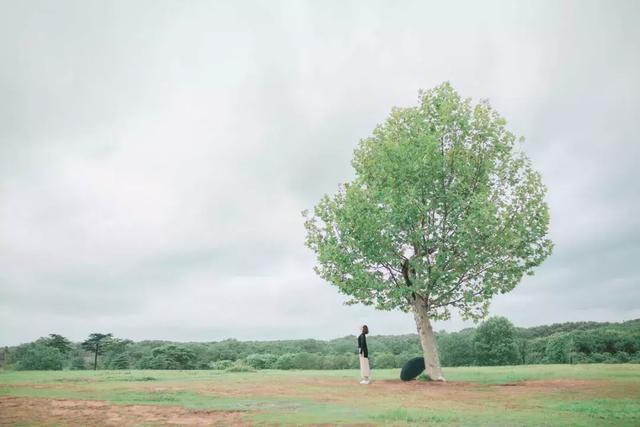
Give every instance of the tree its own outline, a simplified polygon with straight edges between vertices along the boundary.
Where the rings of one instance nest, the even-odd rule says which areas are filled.
[[[76,348],[72,350],[70,358],[71,364],[70,368],[73,370],[82,370],[86,369],[85,358],[85,352],[80,348]]]
[[[229,368],[233,363],[233,361],[229,360],[220,360],[211,363],[211,369],[220,370],[225,370]]]
[[[127,353],[127,348],[133,344],[133,341],[127,339],[111,338],[102,343],[103,364],[109,368],[113,368],[113,364],[115,360],[120,360],[119,366],[123,366],[123,361],[130,356]],[[127,356],[124,358],[120,357],[123,355]],[[118,369],[127,369],[125,368],[115,368]]]
[[[301,353],[294,353],[291,368],[296,369],[318,369],[321,363],[317,354],[313,353],[299,352]]]
[[[458,332],[446,334],[439,334],[437,342],[443,366],[472,366],[475,361],[474,343],[473,342],[475,333],[472,329]]]
[[[30,343],[32,344],[27,344],[17,364],[17,370],[61,370],[63,367],[64,358],[60,351],[56,348],[45,345],[41,343]]]
[[[384,369],[393,368],[397,367],[395,363],[395,359],[392,353],[377,353],[373,355],[372,365],[378,369]]]
[[[474,340],[476,359],[477,364],[483,366],[514,365],[519,363],[519,355],[516,340],[516,333],[515,328],[509,320],[503,317],[491,317],[477,328]]]
[[[49,334],[49,337],[43,338],[44,344],[50,347],[56,348],[64,355],[68,354],[72,348],[72,343],[66,338],[60,335],[51,333],[53,334]]]
[[[97,368],[97,363],[98,355],[103,353],[104,348],[111,339],[113,334],[109,333],[107,334],[97,333],[92,333],[87,340],[86,340],[81,344],[82,348],[94,354],[94,370],[98,369]]]
[[[277,369],[284,370],[288,370],[293,368],[294,364],[295,354],[290,353],[286,353],[282,355],[280,355],[275,364],[275,368]]]
[[[463,318],[478,320],[486,316],[492,295],[511,291],[524,275],[529,273],[551,253],[553,243],[547,238],[549,217],[544,197],[547,189],[525,155],[516,149],[517,138],[505,128],[506,122],[484,101],[472,107],[470,99],[462,99],[447,82],[433,89],[420,93],[418,106],[393,109],[387,121],[375,128],[372,136],[361,140],[354,153],[355,180],[341,185],[333,197],[325,195],[315,207],[313,213],[303,211],[307,232],[306,245],[317,254],[316,273],[350,297],[346,304],[364,303],[385,310],[397,309],[413,312],[426,363],[426,373],[433,379],[443,379],[437,348],[431,321],[449,319],[452,308],[459,310]]]
[[[112,359],[109,364],[109,368],[112,369],[129,369],[131,365],[131,361],[129,355],[126,353],[120,353]]]
[[[527,359],[528,341],[524,338],[521,337],[516,339],[516,346],[517,346],[521,364],[523,364],[523,365],[527,363]]]
[[[251,354],[245,358],[245,362],[250,366],[257,369],[272,369],[274,366],[278,358],[278,356],[271,354]]]
[[[6,364],[9,358],[9,351],[7,346],[5,346],[0,352],[0,368],[3,368]]]
[[[195,352],[187,346],[181,345],[168,344],[153,349],[151,353],[142,363],[142,369],[195,369],[196,357]]]
[[[549,337],[545,350],[545,361],[548,363],[573,363],[573,357],[575,354],[575,345],[572,334],[557,334]]]

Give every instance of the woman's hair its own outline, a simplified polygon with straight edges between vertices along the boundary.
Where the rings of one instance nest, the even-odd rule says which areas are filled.
[[[363,325],[362,327],[362,331],[364,334],[368,334],[369,332],[367,325]]]

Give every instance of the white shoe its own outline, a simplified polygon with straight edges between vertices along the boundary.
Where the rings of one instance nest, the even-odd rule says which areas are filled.
[[[369,384],[369,381],[367,380],[364,380],[360,381],[360,384]]]

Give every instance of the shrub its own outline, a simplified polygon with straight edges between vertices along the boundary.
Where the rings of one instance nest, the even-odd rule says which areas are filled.
[[[288,353],[287,353],[278,357],[278,358],[275,365],[276,369],[280,369],[284,370],[293,369],[294,363],[294,354]]]
[[[251,366],[247,365],[244,361],[238,360],[234,362],[225,370],[228,372],[256,372],[257,370]]]
[[[70,370],[86,370],[86,364],[85,353],[81,349],[77,348],[72,351],[70,358]]]
[[[170,344],[172,345],[164,345],[153,349],[150,356],[148,355],[142,358],[139,364],[140,368],[145,369],[166,369],[170,370],[177,369],[195,369],[196,356],[192,349],[185,346],[176,345]]]
[[[225,370],[230,367],[233,363],[233,361],[231,360],[217,360],[219,361],[211,362],[210,365],[211,369],[218,370]]]
[[[627,363],[631,360],[630,356],[627,352],[623,351],[619,351],[621,352],[616,353],[615,357],[615,361],[618,363]]]
[[[312,353],[297,353],[293,355],[292,364],[292,369],[318,369],[321,365],[321,361],[317,355]]]
[[[111,360],[110,360],[109,364],[109,368],[112,369],[129,369],[131,365],[131,362],[128,354],[126,353],[122,353]]]
[[[430,382],[434,380],[427,374],[423,372],[416,378],[420,381],[428,381]]]
[[[546,336],[541,338],[536,338],[528,341],[527,346],[526,360],[528,364],[540,364],[545,363],[545,355],[548,339]]]
[[[598,353],[592,353],[590,357],[591,361],[594,363],[605,363],[610,360],[610,354]]]
[[[471,366],[475,364],[474,341],[474,331],[462,331],[457,333],[441,334],[438,338],[437,343],[440,353],[442,366]]]
[[[16,367],[19,370],[62,370],[64,361],[64,358],[59,349],[42,344],[28,344],[21,356]]]
[[[245,358],[245,363],[248,365],[253,367],[257,369],[273,369],[278,357],[272,354],[264,353],[266,354],[251,354]]]
[[[397,367],[394,355],[390,353],[377,353],[371,357],[371,363],[372,367],[379,369],[384,369],[393,368]]]
[[[550,363],[568,363],[572,361],[571,359],[575,352],[575,344],[571,335],[569,334],[560,334],[549,337],[545,350],[545,362]]]

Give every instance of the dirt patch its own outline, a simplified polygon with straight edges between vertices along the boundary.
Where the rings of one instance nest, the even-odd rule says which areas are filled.
[[[496,384],[496,386],[509,385],[531,388],[537,388],[553,390],[563,389],[578,388],[584,389],[599,386],[607,382],[602,380],[592,380],[560,379],[556,379],[554,380],[529,380],[506,384]]]
[[[450,407],[452,401],[457,402],[458,409],[472,409],[485,403],[487,398],[487,394],[477,389],[474,384],[465,382],[437,382],[411,381],[405,382],[394,380],[373,381],[364,393],[370,396],[381,399],[385,396],[395,396],[401,400],[403,406],[418,408],[429,408],[433,409]]]
[[[602,395],[602,391],[609,389],[614,385],[608,381],[598,380],[528,380],[518,382],[502,384],[494,384],[487,386],[493,390],[503,394],[514,395],[525,394],[529,395],[534,394],[549,394],[561,392],[568,392],[584,394],[594,394]]]
[[[636,395],[640,392],[640,384],[637,391],[630,390],[631,386],[623,387],[618,383],[600,380],[566,380],[526,381],[487,385],[469,382],[431,382],[417,381],[403,382],[395,380],[374,381],[368,386],[355,385],[338,388],[327,397],[329,402],[344,399],[369,401],[373,400],[382,402],[394,395],[396,401],[403,406],[415,408],[444,409],[451,408],[453,402],[456,409],[471,411],[484,409],[490,406],[505,409],[513,409],[533,405],[531,398],[552,396],[557,394],[574,396],[575,398],[620,397]]]
[[[242,414],[238,412],[218,411],[188,410],[180,407],[149,405],[116,405],[101,401],[12,397],[0,397],[0,425],[12,425],[20,423],[34,423],[38,425],[58,425],[124,426],[149,425],[202,426],[241,426],[249,424],[242,419]]]
[[[514,393],[524,393],[528,394],[535,393],[560,393],[565,392],[578,393],[584,396],[604,398],[623,398],[640,394],[640,383],[633,382],[623,383],[606,380],[559,380],[533,380],[514,383]]]
[[[342,379],[308,379],[269,383],[263,382],[231,388],[227,385],[219,384],[208,384],[195,390],[200,393],[217,397],[244,398],[261,397],[306,398],[322,402],[338,403],[369,402],[373,400],[381,402],[401,400],[406,406],[425,408],[447,408],[455,401],[458,407],[471,410],[476,407],[486,407],[488,399],[507,407],[514,404],[513,398],[541,396],[568,392],[577,397],[630,395],[629,387],[622,389],[619,384],[601,380],[539,380],[512,382],[500,384],[482,384],[470,382],[436,382],[414,381],[404,382],[396,380],[375,380],[368,386],[359,385],[355,380]]]

